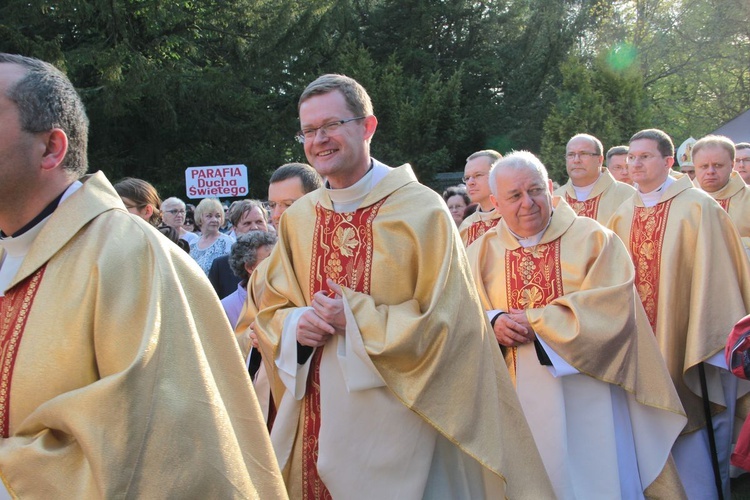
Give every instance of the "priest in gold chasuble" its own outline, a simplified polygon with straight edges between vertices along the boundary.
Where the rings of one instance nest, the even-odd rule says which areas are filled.
[[[717,201],[728,214],[738,230],[746,251],[750,253],[750,186],[746,185],[739,173],[733,170],[734,160],[736,152],[733,142],[728,138],[721,136],[707,136],[694,143],[692,156],[696,171],[695,183]]]
[[[265,287],[259,301],[255,327],[265,365],[284,386],[273,385],[278,410],[271,437],[291,498],[553,498],[551,487],[503,363],[481,310],[455,225],[440,196],[418,182],[409,164],[393,169],[369,157],[369,141],[378,126],[368,97],[358,82],[341,75],[324,75],[307,87],[300,100],[300,134],[308,160],[327,180],[326,186],[295,202],[280,219],[279,242],[268,260]]]
[[[476,211],[470,215],[460,224],[459,231],[464,245],[468,246],[490,229],[496,226],[500,219],[500,215],[496,211],[490,201],[490,190],[488,180],[488,174],[494,162],[501,158],[501,154],[493,150],[481,150],[470,155],[465,166],[463,180],[467,187],[467,192],[472,203],[478,204]]]
[[[656,128],[637,132],[631,139],[628,159],[630,175],[639,187],[638,195],[620,207],[608,224],[628,247],[636,270],[635,283],[662,354],[688,417],[688,422],[672,452],[689,498],[717,498],[700,376],[700,366],[704,368],[724,497],[729,499],[729,467],[736,398],[748,392],[747,381],[737,381],[727,369],[723,351],[729,333],[735,324],[750,311],[750,269],[740,238],[727,213],[708,195],[695,187],[688,176],[672,177],[669,173],[673,163],[674,147],[668,135]]]
[[[602,166],[604,156],[601,142],[596,137],[586,134],[579,134],[570,139],[566,147],[566,167],[569,177],[568,182],[555,191],[554,195],[563,197],[577,215],[591,218],[605,225],[611,216],[621,203],[635,195],[635,189],[627,184],[616,181],[610,172],[608,168]]]
[[[0,497],[27,498],[286,498],[286,492],[262,418],[230,326],[212,287],[193,259],[139,217],[128,213],[123,202],[102,173],[86,176],[88,124],[83,105],[68,77],[51,65],[36,59],[0,53],[0,342],[0,480]]]
[[[491,319],[526,416],[558,498],[679,498],[682,491],[670,453],[672,445],[687,421],[635,291],[633,268],[622,242],[613,233],[591,219],[577,216],[563,199],[551,196],[552,187],[543,164],[529,152],[514,152],[497,162],[492,172],[493,202],[503,217],[499,225],[468,248],[468,256],[482,303]]]

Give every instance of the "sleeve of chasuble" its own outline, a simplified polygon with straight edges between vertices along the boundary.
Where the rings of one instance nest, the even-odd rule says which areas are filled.
[[[59,387],[58,394],[39,405],[21,421],[0,448],[0,469],[5,479],[20,497],[55,498],[201,498],[280,498],[286,495],[250,381],[229,325],[218,300],[205,276],[190,258],[149,228],[133,226],[120,220],[128,215],[116,213],[99,217],[71,244],[72,250],[52,258],[46,269],[48,279],[61,267],[77,278],[66,285],[66,294],[79,310],[53,314],[47,325],[61,336],[84,336],[83,344],[63,358],[58,352],[38,353],[41,358],[57,356],[57,362],[74,366],[81,378],[72,384],[68,378],[48,381]]]

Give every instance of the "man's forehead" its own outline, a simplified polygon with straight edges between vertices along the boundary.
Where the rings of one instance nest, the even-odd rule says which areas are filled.
[[[750,148],[744,148],[740,149],[736,149],[736,155],[744,157],[750,156]]]
[[[629,153],[633,153],[634,150],[641,151],[658,151],[658,145],[657,141],[652,139],[647,138],[643,138],[630,142],[629,147]]]
[[[476,169],[491,169],[493,161],[491,157],[487,156],[479,156],[466,162],[465,170]]]
[[[583,137],[577,137],[570,139],[565,148],[569,150],[573,148],[590,147],[596,147],[593,141],[587,138]]]

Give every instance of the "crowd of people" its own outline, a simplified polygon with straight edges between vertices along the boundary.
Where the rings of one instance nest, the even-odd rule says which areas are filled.
[[[750,407],[750,221],[750,145],[714,135],[697,140],[684,164],[694,168],[695,179],[674,169],[675,149],[670,136],[658,129],[635,131],[628,144],[606,148],[593,134],[576,134],[566,144],[567,183],[555,189],[542,162],[532,152],[480,150],[467,157],[462,184],[438,194],[419,183],[408,163],[393,169],[370,156],[370,144],[379,124],[366,89],[348,76],[327,74],[310,83],[299,99],[300,140],[309,163],[282,164],[270,177],[267,200],[241,200],[228,205],[207,197],[194,207],[173,196],[163,201],[148,181],[126,177],[112,186],[102,173],[86,175],[88,123],[80,97],[59,69],[36,59],[0,53],[0,379],[0,471],[5,497],[415,498],[730,498],[730,478],[750,465],[750,423],[737,432]]]

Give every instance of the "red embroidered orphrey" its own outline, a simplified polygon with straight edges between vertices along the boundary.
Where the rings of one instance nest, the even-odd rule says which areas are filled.
[[[630,236],[630,251],[635,267],[635,285],[655,335],[656,329],[661,255],[669,211],[672,199],[649,208],[635,206]]]
[[[596,220],[600,198],[601,198],[601,194],[595,197],[582,202],[572,198],[566,192],[566,200],[568,203],[578,216],[584,216]]]
[[[469,227],[467,231],[467,246],[483,235],[488,231],[496,226],[500,220],[500,218],[494,218],[487,220],[478,220],[472,223]]]
[[[362,293],[369,294],[373,259],[373,222],[386,197],[374,205],[347,213],[336,213],[317,204],[310,277],[310,298],[319,291],[329,290],[326,280],[330,279],[340,285]],[[320,401],[320,362],[324,348],[317,348],[312,358],[304,401],[303,450],[302,478],[304,499],[328,499],[332,498],[328,490],[321,480],[317,472],[318,440],[321,422]]]
[[[557,239],[551,242],[530,247],[511,250],[506,250],[505,259],[506,293],[509,308],[516,309],[525,309],[543,307],[564,293],[561,270],[560,253],[561,238]],[[516,371],[516,347],[513,347],[513,377]]]
[[[11,382],[17,354],[31,307],[46,267],[44,266],[9,290],[4,297],[0,297],[0,361],[2,368],[0,375],[0,422],[2,426],[2,437],[9,438],[9,417]]]
[[[730,203],[731,198],[724,198],[726,199],[716,200],[724,210],[726,212],[728,212],[728,210]]]

